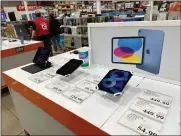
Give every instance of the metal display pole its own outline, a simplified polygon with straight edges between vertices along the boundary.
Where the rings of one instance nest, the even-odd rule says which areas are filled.
[[[150,17],[149,21],[152,21],[153,9],[153,1],[150,1]]]
[[[101,4],[100,0],[96,0],[96,4],[97,14],[101,14]]]
[[[27,16],[27,19],[30,20],[28,9],[28,5],[27,7],[28,3],[28,2],[24,0],[23,2],[25,7],[25,11]]]

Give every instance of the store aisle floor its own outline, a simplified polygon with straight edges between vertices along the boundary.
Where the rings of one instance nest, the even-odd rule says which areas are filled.
[[[4,93],[6,94],[2,94],[1,104],[2,114],[2,135],[25,135],[25,134],[20,124],[20,122],[17,115],[13,102],[9,93]]]

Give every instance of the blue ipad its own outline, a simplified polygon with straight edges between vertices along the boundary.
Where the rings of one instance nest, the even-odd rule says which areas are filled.
[[[142,36],[145,37],[145,43],[144,52],[143,63],[140,65],[136,65],[136,67],[142,70],[149,72],[153,74],[159,74],[161,61],[162,52],[164,37],[164,32],[160,30],[143,29],[139,29],[138,36]]]
[[[103,91],[113,94],[117,94],[121,92],[122,92],[122,91],[132,76],[132,73],[131,72],[117,69],[113,69],[109,71],[106,75],[101,81],[98,85],[98,88]]]

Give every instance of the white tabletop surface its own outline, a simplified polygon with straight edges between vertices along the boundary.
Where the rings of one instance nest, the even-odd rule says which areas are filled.
[[[7,40],[2,41],[2,46],[1,50],[4,50],[18,47],[22,46],[26,46],[30,44],[38,43],[40,41],[35,41],[31,40],[31,41],[24,40],[24,44],[21,44],[21,41],[19,39],[15,39],[18,40],[14,42],[10,42]]]
[[[55,77],[39,84],[37,84],[28,79],[28,77],[33,75],[22,70],[21,69],[22,66],[5,72],[4,73],[21,83],[29,87],[36,92],[49,99],[59,105],[65,108],[75,114],[86,120],[96,126],[100,128],[111,116],[116,110],[122,102],[119,99],[116,101],[111,100],[104,92],[98,91],[96,92],[87,99],[82,103],[80,104],[76,103],[69,99],[46,88],[45,87],[46,85],[51,83],[53,81],[60,78],[59,74]],[[109,70],[110,69],[106,69],[98,67],[94,67],[90,68],[85,68],[87,69],[80,68],[76,71],[81,71],[86,73],[78,75],[75,79],[72,79],[69,83],[73,86],[80,81],[86,78],[86,74],[90,75],[91,74],[95,74],[104,77],[105,75]],[[58,68],[62,65],[66,63],[69,59],[76,58],[78,58],[78,55],[71,54],[71,56],[69,52],[64,54],[55,56],[50,58],[50,60],[55,67]],[[128,85],[124,90],[131,90],[137,86],[143,79],[143,77],[133,76],[132,77],[129,82]]]
[[[172,103],[167,116],[166,119],[165,123],[163,123],[163,127],[161,133],[159,134],[164,135],[180,135],[180,91],[180,86],[175,85],[167,83],[149,79],[144,78],[142,81],[137,87],[137,92],[136,89],[126,91],[126,95],[122,100],[123,102],[118,109],[101,128],[103,130],[111,135],[136,135],[138,134],[129,129],[122,126],[123,125],[118,124],[118,121],[120,118],[129,107],[132,102],[133,101],[134,101],[140,91],[143,91],[140,89],[147,89],[164,94],[171,96],[173,97]]]

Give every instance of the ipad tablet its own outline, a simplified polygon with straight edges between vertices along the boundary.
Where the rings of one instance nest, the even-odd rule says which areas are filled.
[[[112,71],[111,69],[101,81],[98,85],[99,90],[100,90],[113,94],[117,94],[121,93],[124,88],[132,76],[132,73],[128,71],[119,70],[117,69],[113,69]]]
[[[33,60],[33,64],[34,63],[39,66],[41,66],[45,64],[49,57],[51,52],[49,48],[43,47],[39,47],[37,51]]]
[[[69,61],[59,69],[56,71],[56,73],[64,76],[68,76],[74,72],[79,66],[82,66],[80,65],[84,62],[82,60],[72,59]]]
[[[145,41],[144,37],[138,36],[140,37],[113,37],[112,40],[112,63],[135,64],[142,64],[143,60],[143,53]]]
[[[141,36],[145,37],[145,43],[144,54],[143,63],[140,65],[135,66],[139,69],[149,72],[153,74],[159,74],[161,61],[162,51],[164,39],[164,32],[160,30],[154,30],[144,29],[140,29],[138,33],[139,36]]]
[[[50,65],[46,65],[46,66],[44,65],[48,63],[47,62],[51,52],[50,49],[43,47],[39,47],[37,51],[33,60],[33,62],[34,64],[29,65],[22,68],[21,69],[29,73],[34,74],[41,71],[49,68],[50,66],[51,68],[51,63]]]

